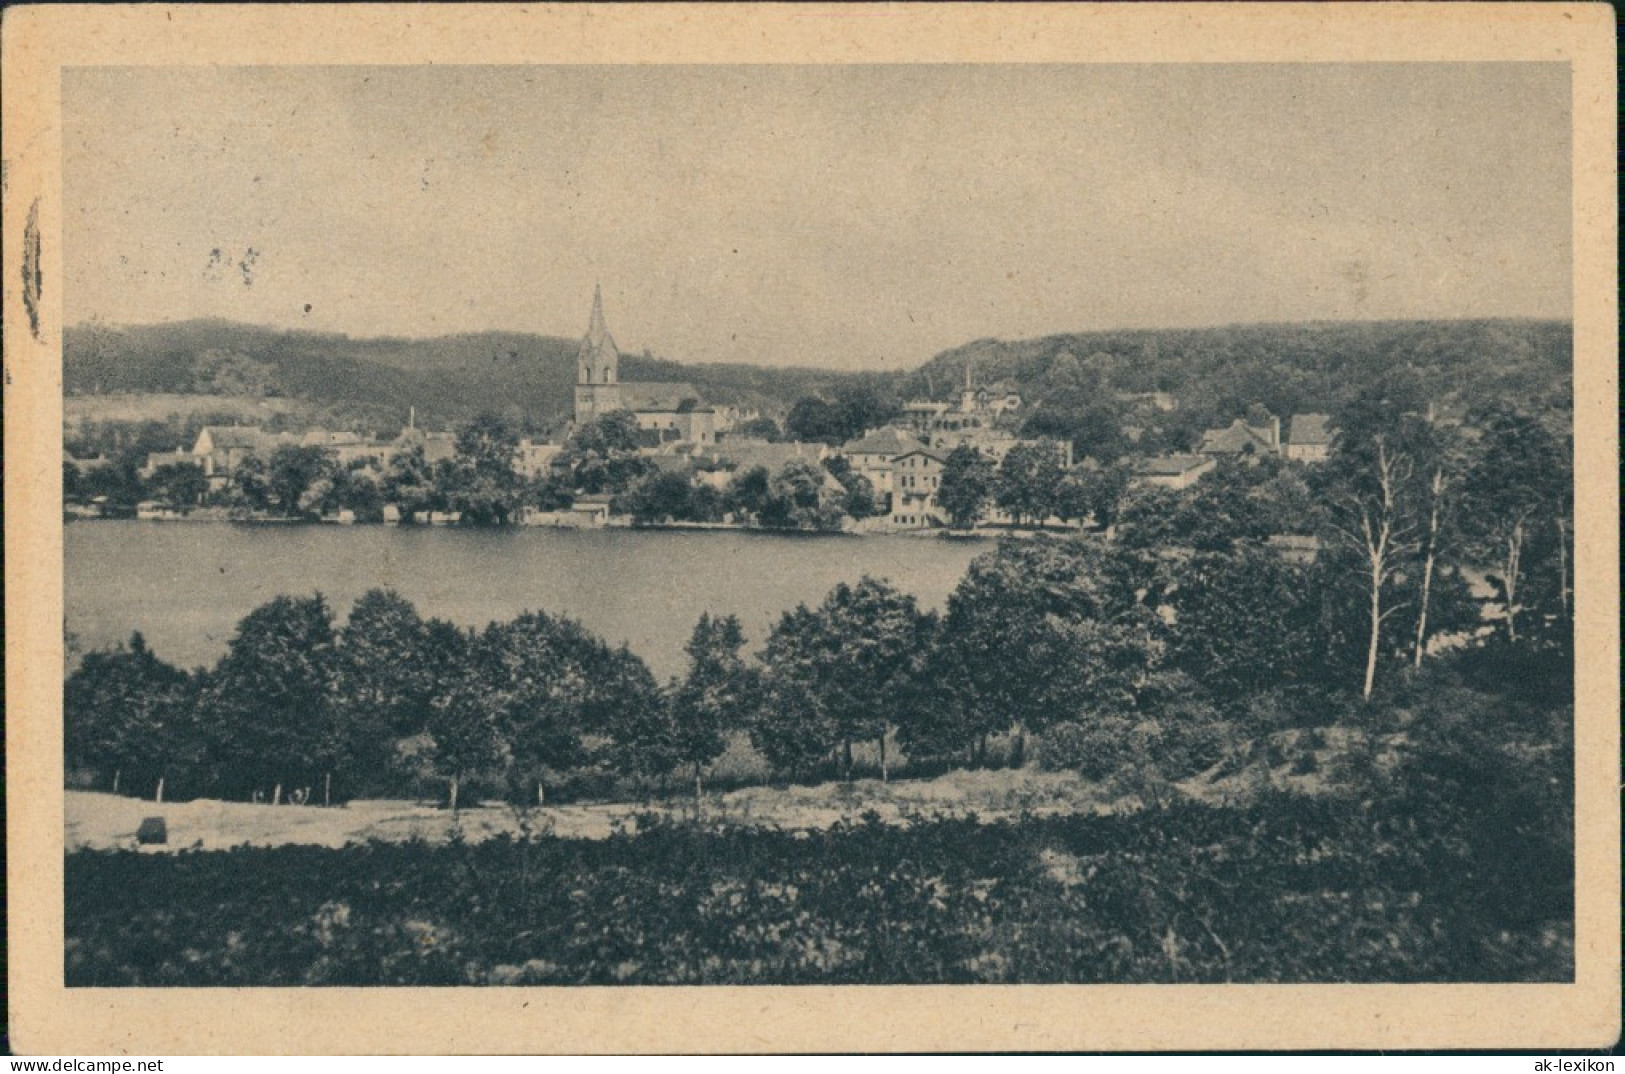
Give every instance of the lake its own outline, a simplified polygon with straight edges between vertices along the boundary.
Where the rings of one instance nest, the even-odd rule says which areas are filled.
[[[277,595],[323,593],[341,623],[354,599],[375,586],[395,589],[423,613],[473,627],[534,609],[573,617],[611,643],[625,642],[662,680],[684,670],[683,648],[701,612],[738,615],[746,631],[748,651],[758,651],[779,615],[799,603],[816,604],[834,585],[870,574],[916,596],[923,608],[941,609],[972,558],[991,544],[901,536],[803,537],[732,531],[658,531],[528,528],[473,530],[439,527],[354,526],[105,520],[69,523],[65,528],[67,627],[85,650],[113,645],[139,629],[157,655],[184,668],[212,663],[223,653],[242,616]]]

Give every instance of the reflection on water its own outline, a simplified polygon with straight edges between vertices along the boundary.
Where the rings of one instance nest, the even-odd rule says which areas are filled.
[[[212,663],[225,649],[238,621],[254,607],[279,594],[323,593],[340,617],[370,587],[391,587],[414,602],[421,613],[473,627],[533,609],[571,616],[613,643],[626,642],[663,679],[683,670],[682,647],[701,612],[739,615],[751,650],[757,650],[780,613],[802,602],[817,603],[837,582],[854,582],[866,572],[915,595],[925,608],[941,608],[969,562],[986,544],[905,537],[802,538],[735,532],[525,529],[480,531],[447,528],[97,521],[69,524],[65,530],[67,626],[85,649],[111,645],[139,629],[159,656],[184,667]]]

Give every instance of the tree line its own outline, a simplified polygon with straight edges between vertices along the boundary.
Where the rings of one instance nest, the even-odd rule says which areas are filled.
[[[1025,761],[1032,735],[1043,763],[1104,776],[1128,763],[1175,778],[1210,766],[1233,744],[1288,727],[1366,719],[1440,668],[1471,668],[1503,690],[1542,691],[1558,706],[1572,689],[1572,550],[1562,444],[1529,416],[1502,410],[1470,437],[1409,417],[1360,434],[1352,416],[1324,472],[1268,464],[1223,466],[1186,491],[1148,490],[1126,499],[1111,540],[1090,536],[1006,540],[975,560],[939,615],[875,578],[835,587],[819,605],[786,611],[753,656],[736,618],[702,616],[688,641],[688,672],[662,687],[637,655],[594,638],[577,623],[537,612],[475,631],[421,616],[400,596],[369,592],[340,628],[322,597],[279,597],[248,615],[216,666],[187,673],[163,664],[136,635],[127,646],[86,655],[66,683],[68,759],[98,772],[104,786],[150,794],[165,780],[189,793],[331,801],[367,792],[408,771],[442,782],[453,805],[470,780],[527,801],[543,798],[550,781],[585,772],[651,787],[678,772],[697,784],[730,741],[744,735],[782,778],[853,777],[856,745],[869,743],[879,776],[889,777],[895,742],[914,766],[958,767]],[[1269,540],[1292,515],[1319,526],[1319,555],[1288,558]],[[1485,597],[1468,584],[1481,571]]]
[[[151,500],[181,514],[201,505],[223,508],[237,517],[313,520],[348,510],[357,522],[381,522],[387,505],[394,505],[408,525],[437,514],[455,515],[465,525],[498,526],[517,521],[524,510],[567,510],[580,495],[609,495],[614,513],[629,515],[635,525],[733,520],[742,524],[774,529],[839,530],[849,518],[864,519],[879,510],[873,485],[837,455],[816,463],[795,459],[772,473],[758,466],[736,473],[722,489],[664,469],[641,452],[635,415],[622,411],[606,414],[575,430],[548,467],[529,476],[518,467],[519,431],[495,412],[480,415],[458,430],[452,456],[429,462],[420,443],[395,450],[383,468],[364,458],[341,463],[328,451],[316,445],[280,445],[264,459],[252,454],[240,459],[223,487],[212,491],[200,466],[187,463],[165,463],[143,478],[133,455],[83,475],[73,463],[64,463],[64,496],[72,502],[104,497],[118,510]],[[828,487],[826,473],[841,483],[840,491]]]

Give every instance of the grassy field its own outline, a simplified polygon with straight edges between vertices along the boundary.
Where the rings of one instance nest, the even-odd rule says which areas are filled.
[[[119,394],[115,395],[68,395],[63,400],[65,426],[71,429],[90,423],[164,421],[173,417],[187,418],[196,415],[234,418],[246,423],[265,421],[277,414],[304,415],[317,413],[321,407],[308,401],[276,397],[162,394]]]
[[[374,841],[442,843],[454,838],[475,842],[503,835],[521,836],[541,825],[559,837],[600,839],[626,827],[637,816],[690,820],[697,807],[687,788],[648,802],[581,802],[522,811],[502,803],[477,803],[453,815],[434,801],[356,800],[335,808],[201,800],[158,803],[92,791],[67,791],[65,844],[70,851],[134,848],[137,825],[148,816],[164,816],[170,839],[161,851],[229,849],[238,846],[312,845],[332,848]],[[1150,790],[1121,781],[1094,782],[1073,773],[1026,769],[954,770],[934,778],[868,779],[807,785],[761,785],[705,794],[699,815],[708,822],[789,830],[825,829],[867,817],[896,825],[921,814],[1003,820],[1021,817],[1101,814],[1139,808]],[[1227,762],[1195,778],[1159,789],[1162,797],[1222,804],[1274,788],[1314,794],[1324,790],[1322,773],[1347,746],[1336,732],[1312,748],[1297,731],[1275,735],[1252,763]]]
[[[454,838],[476,842],[504,835],[520,836],[540,827],[562,838],[602,839],[643,817],[687,820],[695,816],[694,798],[679,794],[647,804],[627,802],[570,803],[520,811],[501,803],[480,803],[453,814],[436,803],[399,800],[358,800],[333,808],[204,800],[158,803],[92,791],[68,791],[65,839],[69,850],[134,848],[137,825],[148,816],[164,816],[170,839],[164,850],[220,850],[238,846],[304,845],[334,847],[374,841],[443,843]],[[807,786],[760,786],[704,796],[701,815],[706,821],[791,830],[824,829],[868,815],[896,824],[917,813],[989,818],[1103,812],[1114,808],[1111,792],[1072,774],[1021,770],[957,771],[929,780],[863,780]]]

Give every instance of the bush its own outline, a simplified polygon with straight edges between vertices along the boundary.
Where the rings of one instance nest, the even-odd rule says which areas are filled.
[[[1132,740],[1135,728],[1133,721],[1120,717],[1104,717],[1087,722],[1070,721],[1054,725],[1040,736],[1037,750],[1040,766],[1053,771],[1077,771],[1086,778],[1101,781],[1136,759]]]
[[[1573,891],[1563,887],[1567,844],[1538,801],[1521,793],[1501,796],[1482,824],[1465,817],[1476,801],[1442,793],[1451,784],[1417,773],[1416,796],[1357,802],[1261,790],[1246,808],[1218,808],[1180,800],[1149,770],[1128,770],[1121,789],[1147,798],[1154,811],[1108,816],[1029,817],[1004,823],[917,819],[905,827],[866,822],[807,832],[639,822],[602,840],[499,838],[476,844],[256,848],[159,856],[130,852],[69,854],[65,865],[66,982],[70,986],[766,984],[1141,982],[1353,982],[1571,980]]]

